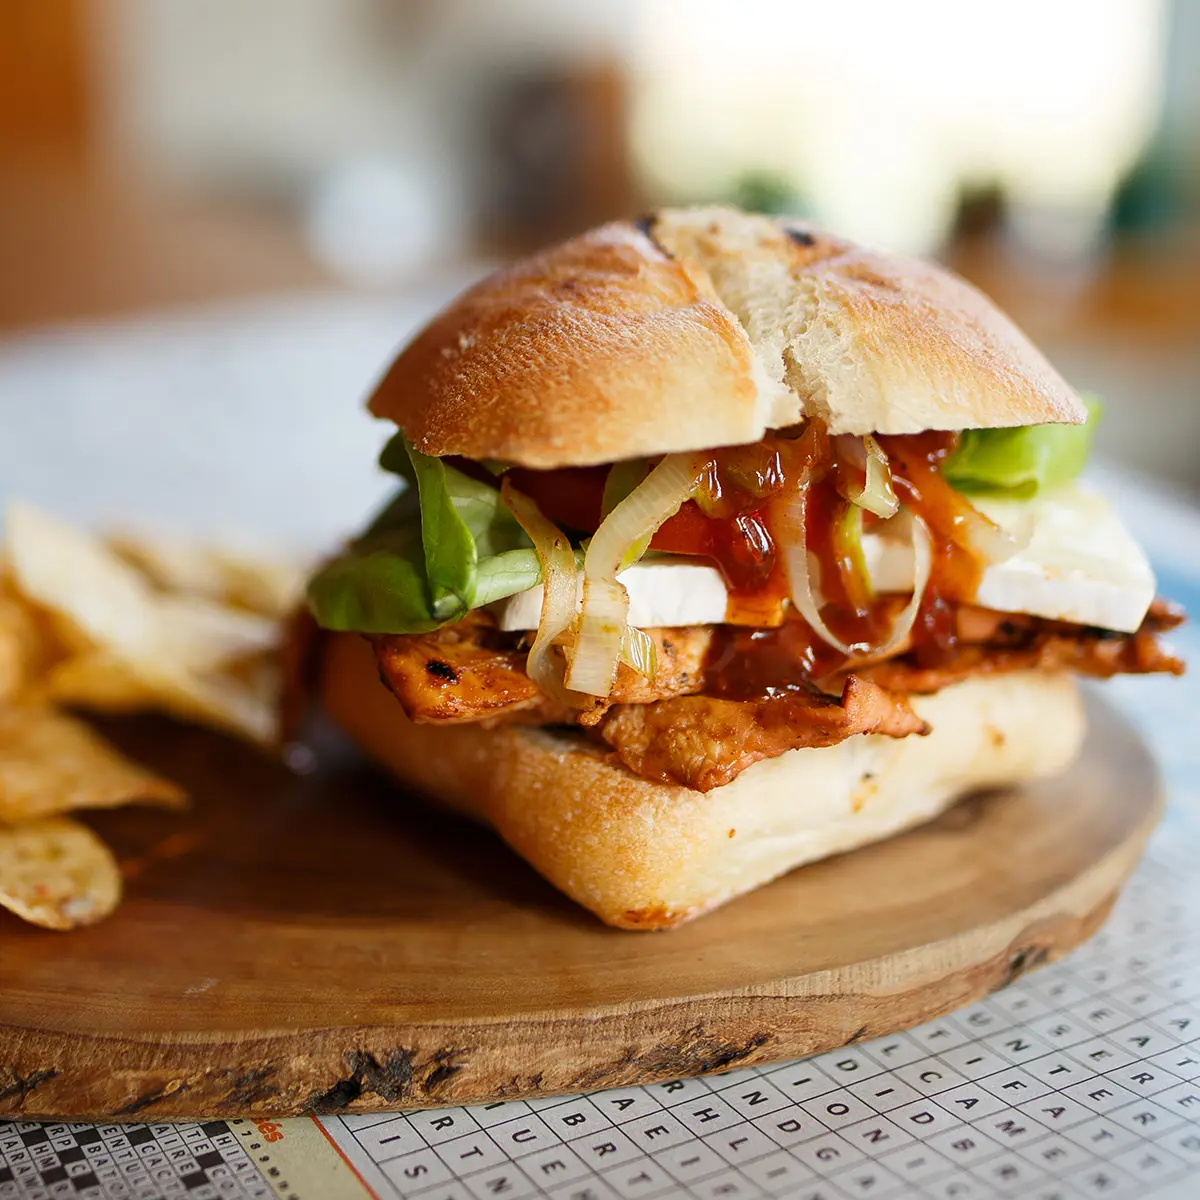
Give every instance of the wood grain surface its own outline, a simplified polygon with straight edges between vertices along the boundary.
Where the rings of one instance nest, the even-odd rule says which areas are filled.
[[[1052,784],[969,799],[932,824],[888,842],[801,870],[675,932],[637,935],[607,928],[552,889],[489,834],[419,807],[342,748],[325,746],[320,771],[300,777],[224,739],[156,720],[105,723],[104,732],[188,785],[197,801],[189,815],[129,810],[89,819],[120,850],[129,894],[115,917],[94,928],[58,935],[0,918],[0,1115],[145,1119],[399,1109],[635,1084],[804,1055],[895,1031],[966,1004],[1070,949],[1101,924],[1160,811],[1158,776],[1137,736],[1110,708],[1091,700],[1092,730],[1082,762]]]

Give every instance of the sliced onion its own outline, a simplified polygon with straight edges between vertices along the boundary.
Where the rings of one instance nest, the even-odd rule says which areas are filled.
[[[887,456],[875,437],[869,434],[861,438],[850,435],[840,435],[833,439],[836,455],[841,461],[850,464],[864,473],[864,483],[860,486],[854,483],[847,483],[838,487],[844,498],[884,519],[894,516],[900,505],[892,485],[891,472]]]
[[[564,687],[562,673],[552,652],[555,640],[568,630],[576,619],[579,593],[578,570],[570,541],[540,510],[534,501],[514,488],[506,476],[501,483],[502,499],[534,544],[542,572],[543,597],[538,629],[527,659],[526,672],[544,692],[560,702],[580,707],[585,701]]]
[[[1032,523],[1019,534],[1004,529],[983,514],[964,498],[959,497],[960,503],[955,512],[953,540],[986,565],[1005,561],[1025,547],[1032,536]]]
[[[850,499],[859,506],[884,519],[894,516],[899,507],[899,502],[892,485],[890,469],[886,455],[875,438],[868,434],[863,440],[866,453],[865,471],[866,475],[865,486],[857,496],[851,494]]]
[[[918,458],[911,461],[899,460],[900,469],[894,473],[907,507],[919,515],[940,539],[952,541],[985,566],[1007,560],[1026,546],[1032,534],[1032,521],[1017,531],[1005,530],[987,517],[943,477],[938,466]],[[893,458],[900,457],[893,446]]]
[[[708,461],[707,454],[668,454],[612,511],[590,539],[584,567],[586,576],[612,575],[632,564],[626,558],[627,551],[648,535],[652,535],[690,496],[704,472]]]
[[[914,584],[912,596],[907,606],[896,618],[886,641],[878,647],[853,647],[839,640],[823,621],[814,594],[810,575],[806,528],[807,504],[807,486],[801,486],[771,507],[771,526],[782,546],[792,601],[810,628],[828,644],[849,657],[887,653],[900,644],[909,634],[915,622],[932,567],[932,543],[924,522],[914,514],[910,523],[914,561],[913,566]]]
[[[654,640],[643,630],[627,625],[625,630],[620,661],[645,678],[653,681],[657,668],[657,649]]]
[[[566,685],[573,690],[595,696],[607,696],[611,691],[624,642],[629,603],[628,594],[623,585],[614,579],[588,577],[585,573],[578,633],[573,646],[567,649]]]
[[[914,581],[913,592],[908,605],[897,615],[887,642],[879,648],[878,653],[888,653],[897,647],[907,638],[915,623],[932,569],[932,541],[927,527],[920,518],[914,516],[911,525]]]
[[[621,501],[603,521],[588,544],[584,565],[583,600],[576,643],[568,653],[567,687],[578,692],[601,697],[610,695],[626,638],[629,596],[615,576],[640,558],[654,532],[691,496],[704,472],[709,457],[701,453],[667,455],[632,492]]]
[[[855,609],[864,613],[873,599],[873,586],[866,565],[862,540],[863,534],[863,508],[853,503],[844,503],[834,520],[831,532],[834,552],[846,595]]]

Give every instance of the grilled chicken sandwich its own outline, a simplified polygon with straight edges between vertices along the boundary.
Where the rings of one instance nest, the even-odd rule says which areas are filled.
[[[380,460],[404,485],[359,538],[311,580],[308,607],[324,630],[319,685],[326,711],[409,786],[486,822],[558,887],[612,925],[638,930],[673,926],[799,865],[886,837],[935,815],[967,791],[1061,772],[1080,749],[1084,723],[1074,677],[1183,670],[1158,637],[1181,617],[1160,599],[1144,555],[1104,499],[1078,486],[1095,414],[1008,319],[974,288],[940,268],[869,251],[796,222],[706,208],[607,225],[489,277],[444,310],[397,359],[369,405],[400,428]]]

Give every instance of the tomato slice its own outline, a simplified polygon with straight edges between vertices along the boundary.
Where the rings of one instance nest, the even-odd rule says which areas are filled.
[[[711,558],[720,568],[730,587],[737,591],[756,591],[765,585],[775,565],[775,547],[760,516],[750,511],[723,518],[709,517],[690,499],[658,529],[651,541],[651,549],[676,554]],[[599,526],[607,466],[541,471],[515,468],[508,472],[514,486],[534,500],[545,516],[559,525],[583,533],[591,533]]]
[[[514,486],[534,501],[545,516],[557,524],[582,533],[593,533],[600,523],[604,488],[609,468],[605,466],[575,468],[563,468],[547,471],[514,468],[508,472]]]
[[[651,548],[658,551],[690,555],[710,555],[713,550],[713,521],[705,515],[693,501],[687,500],[678,511],[659,527],[651,540]]]
[[[775,568],[776,548],[761,514],[746,511],[729,518],[710,518],[693,501],[689,501],[656,532],[650,548],[673,553],[708,557],[716,562],[732,591],[750,593],[765,587]]]

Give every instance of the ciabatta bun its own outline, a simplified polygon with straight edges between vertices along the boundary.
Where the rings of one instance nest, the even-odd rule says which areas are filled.
[[[855,736],[831,748],[797,750],[753,765],[729,784],[705,794],[649,782],[610,762],[603,750],[570,733],[541,728],[413,725],[379,679],[369,644],[354,634],[336,634],[325,644],[320,687],[325,710],[358,744],[406,785],[454,809],[484,821],[556,886],[611,925],[629,929],[662,929],[680,923],[805,863],[874,842],[935,816],[962,794],[983,787],[1018,783],[1061,771],[1083,743],[1084,719],[1075,682],[1065,675],[1034,671],[979,677],[913,701],[915,710],[934,726],[928,737]]]
[[[543,469],[758,441],[768,429],[792,425],[805,416],[822,416],[834,433],[893,433],[1083,421],[1087,413],[1076,395],[1014,324],[982,294],[952,273],[932,265],[874,252],[789,221],[715,208],[663,211],[641,222],[608,224],[488,277],[443,311],[396,360],[369,403],[372,413],[396,422],[423,453],[497,459]]]

